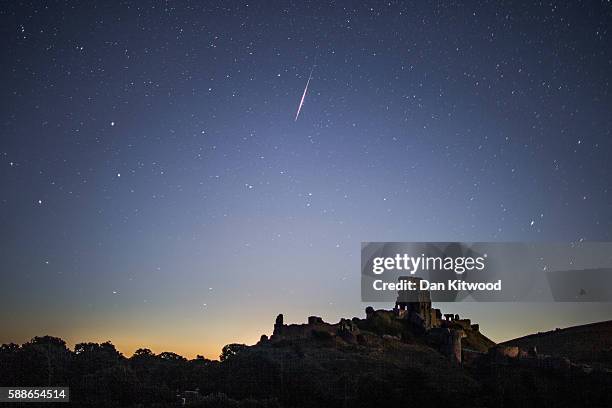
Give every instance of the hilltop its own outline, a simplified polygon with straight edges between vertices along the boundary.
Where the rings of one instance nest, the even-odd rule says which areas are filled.
[[[564,328],[558,328],[554,330],[529,335],[504,342],[503,345],[516,346],[525,349],[536,348],[538,352],[550,355],[569,358],[573,361],[592,364],[601,364],[612,369],[612,321],[600,322]]]

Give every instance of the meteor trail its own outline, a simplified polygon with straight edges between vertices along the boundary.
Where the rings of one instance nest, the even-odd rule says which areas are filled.
[[[296,122],[299,116],[301,109],[303,105],[306,94],[308,89],[309,83],[312,77],[312,75],[315,65],[313,64],[302,96],[300,101],[294,121]],[[315,63],[316,65],[316,60]]]

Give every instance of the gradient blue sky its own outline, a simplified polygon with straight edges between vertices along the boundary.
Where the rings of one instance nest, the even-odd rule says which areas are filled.
[[[360,241],[525,241],[611,240],[612,215],[610,191],[612,131],[610,76],[612,69],[611,4],[532,4],[394,2],[96,2],[57,2],[14,2],[3,4],[0,15],[2,28],[0,178],[0,319],[0,342],[22,342],[35,335],[52,334],[72,342],[109,339],[128,354],[140,345],[190,355],[217,356],[224,343],[256,341],[262,333],[270,333],[275,315],[283,311],[288,321],[303,321],[310,313],[332,320],[364,313],[359,294]],[[442,308],[468,315],[496,340],[560,326],[612,318],[609,304],[567,305],[452,304]],[[294,122],[295,112],[316,56],[316,64],[299,120]]]

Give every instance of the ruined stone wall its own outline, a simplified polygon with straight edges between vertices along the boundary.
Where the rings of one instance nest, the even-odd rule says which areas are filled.
[[[313,337],[313,331],[323,332],[327,332],[333,335],[335,335],[340,326],[334,325],[324,322],[320,317],[312,316],[308,317],[308,323],[304,324],[293,324],[287,325],[283,323],[283,318],[281,313],[277,318],[274,328],[274,332],[271,340],[275,341],[283,339],[305,339]]]
[[[461,338],[465,335],[463,331],[454,329],[444,328],[433,328],[427,332],[428,342],[439,350],[443,355],[447,356],[450,360],[460,364],[462,360],[462,351]]]

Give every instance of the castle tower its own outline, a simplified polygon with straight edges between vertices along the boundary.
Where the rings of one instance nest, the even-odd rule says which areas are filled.
[[[408,281],[415,282],[417,290],[407,290],[399,291],[394,309],[399,317],[408,319],[412,322],[426,330],[437,325],[437,314],[431,305],[431,296],[429,290],[418,290],[421,278],[411,276],[407,277],[400,277],[398,281]]]
[[[276,319],[274,326],[273,335],[273,337],[277,337],[281,335],[283,330],[284,324],[284,319],[283,314],[279,314]]]

